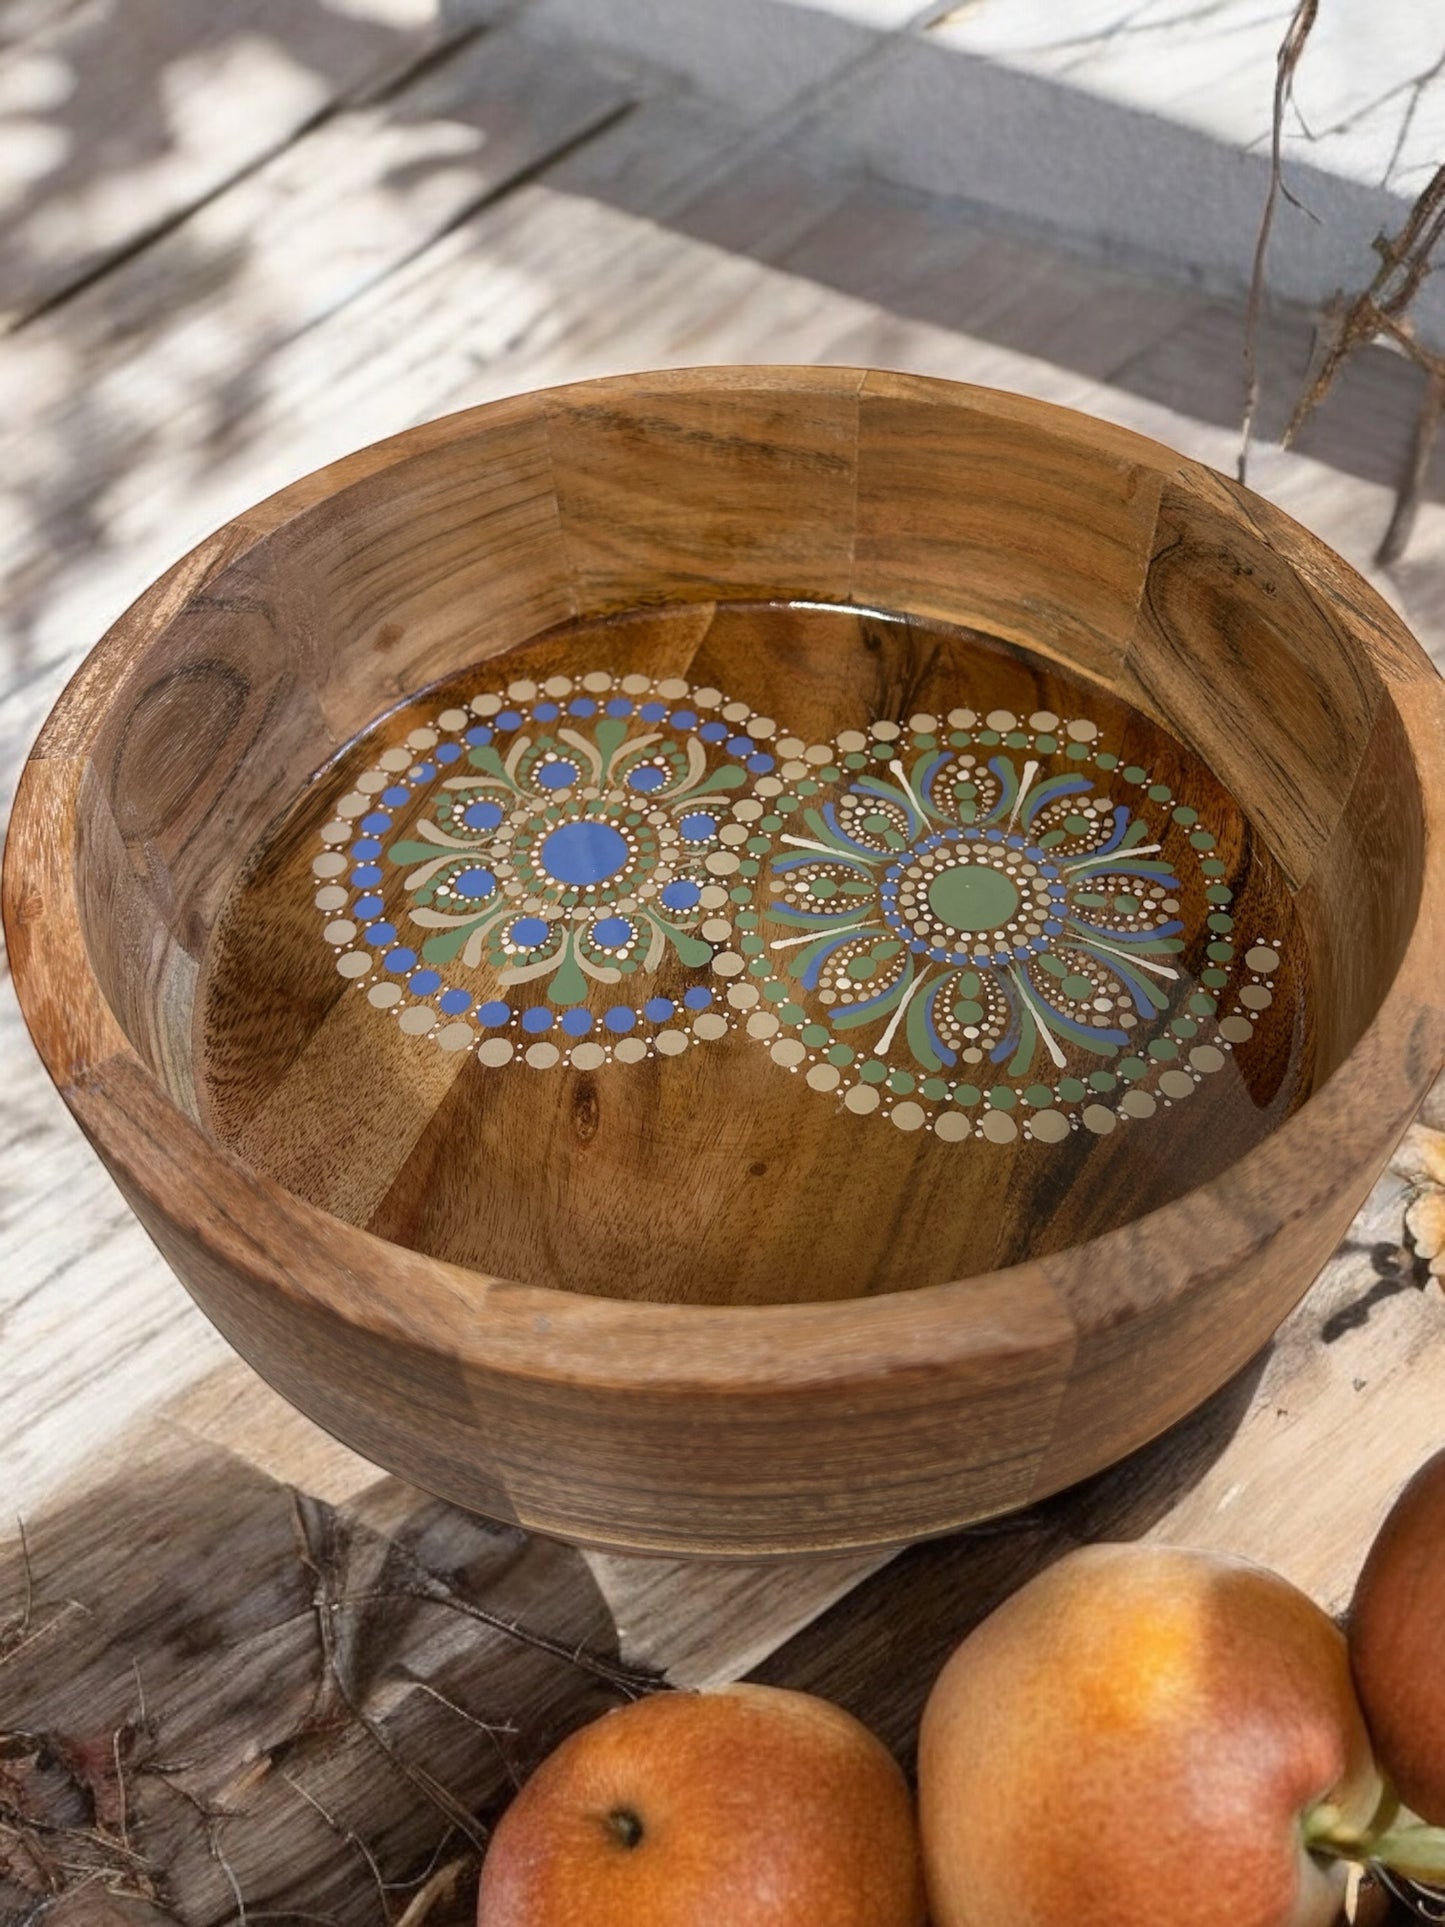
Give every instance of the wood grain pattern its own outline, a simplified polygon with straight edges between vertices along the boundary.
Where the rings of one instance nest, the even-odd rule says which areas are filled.
[[[1215,480],[1153,444],[1038,405],[886,380],[887,433],[868,431],[869,381],[858,370],[753,370],[625,380],[484,409],[417,433],[276,500],[250,520],[258,538],[157,624],[133,615],[59,714],[21,791],[4,884],[18,986],[52,1074],[161,1248],[220,1326],[277,1387],[361,1449],[449,1497],[544,1530],[616,1547],[753,1553],[894,1544],[1040,1496],[1151,1436],[1234,1371],[1300,1297],[1445,1057],[1440,969],[1442,693],[1393,630],[1298,592],[1282,627],[1258,572],[1259,537],[1221,523]],[[852,519],[855,476],[860,559],[891,549],[888,602],[904,611],[976,625],[984,582],[991,629],[1126,697],[1211,764],[1219,704],[1238,660],[1259,694],[1232,727],[1259,733],[1258,781],[1240,758],[1230,785],[1289,880],[1333,901],[1315,916],[1316,943],[1344,955],[1322,1026],[1341,1062],[1327,1083],[1241,1159],[1131,1223],[1089,1224],[1042,1260],[879,1297],[761,1307],[618,1302],[535,1284],[469,1251],[465,1267],[379,1237],[296,1196],[187,1118],[200,1068],[154,1038],[184,1016],[186,973],[152,969],[148,1031],[123,1009],[137,974],[135,934],[117,939],[84,872],[87,846],[63,826],[103,798],[132,869],[154,905],[156,939],[209,958],[218,913],[278,808],[394,695],[467,668],[479,620],[503,650],[556,622],[654,602],[779,595],[873,601],[883,577],[859,578]],[[897,463],[906,500],[920,500],[929,449],[940,500],[988,494],[987,543],[1018,572],[951,550],[946,529],[913,546],[871,518]],[[1406,827],[1400,885],[1371,900],[1357,889],[1391,810]],[[1203,592],[1192,604],[1175,542],[1155,535],[1197,505]],[[149,733],[154,715],[180,718],[199,675],[206,728]],[[958,435],[930,439],[937,414],[966,417],[983,466],[970,469]],[[113,1049],[92,1011],[108,997],[129,1036]],[[1372,747],[1380,770],[1356,823],[1350,801]],[[392,1182],[383,1222],[395,1238],[415,1235]],[[1181,633],[1191,638],[1198,695],[1178,672]],[[356,1141],[343,1131],[331,1153],[340,1172]],[[1275,529],[1269,567],[1289,567]]]

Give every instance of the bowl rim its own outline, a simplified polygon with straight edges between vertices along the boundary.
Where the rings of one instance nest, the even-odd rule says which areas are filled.
[[[481,1373],[603,1391],[784,1395],[802,1386],[875,1382],[880,1375],[946,1378],[964,1362],[1035,1349],[1053,1316],[1080,1342],[1090,1329],[1067,1285],[1092,1273],[1117,1281],[1093,1326],[1164,1312],[1263,1251],[1286,1224],[1316,1217],[1369,1159],[1378,1174],[1445,1059],[1445,682],[1396,614],[1364,578],[1282,510],[1165,444],[1071,408],[973,384],[854,367],[757,364],[674,369],[575,382],[491,401],[407,429],[303,476],[221,526],[168,569],[111,626],[64,685],[24,765],[7,838],[0,901],[17,998],[45,1069],[133,1203],[138,1195],[267,1288],[389,1343],[440,1352]],[[1228,493],[1260,540],[1282,529],[1296,549],[1280,558],[1317,590],[1348,595],[1353,628],[1403,723],[1421,795],[1425,837],[1419,901],[1406,949],[1369,1025],[1325,1082],[1282,1124],[1218,1175],[1136,1219],[1042,1259],[867,1298],[736,1306],[610,1299],[500,1279],[396,1244],[307,1203],[206,1134],[168,1094],[121,1030],[91,964],[75,891],[75,816],[85,751],[109,689],[200,589],[282,528],[366,481],[560,395],[608,400],[670,388],[734,392],[864,392],[871,380],[944,403],[973,406],[1092,444],[1135,464]],[[241,1191],[244,1215],[218,1203]],[[1140,1276],[1141,1240],[1152,1255]]]

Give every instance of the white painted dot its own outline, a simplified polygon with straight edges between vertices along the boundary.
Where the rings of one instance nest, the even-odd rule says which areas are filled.
[[[368,954],[358,951],[343,953],[337,960],[337,971],[345,978],[353,980],[367,975],[371,968],[371,959]]]
[[[1062,1113],[1053,1109],[1041,1109],[1030,1117],[1028,1124],[1029,1133],[1034,1138],[1046,1143],[1057,1143],[1068,1137],[1070,1133],[1069,1119]]]
[[[926,1121],[926,1114],[921,1106],[909,1099],[895,1105],[889,1115],[890,1121],[900,1130],[911,1133],[920,1129]]]
[[[727,990],[727,1001],[731,1007],[740,1010],[752,1009],[760,1001],[760,992],[756,985],[750,983],[732,984]]]
[[[438,727],[450,732],[456,732],[466,728],[470,720],[468,712],[463,708],[452,707],[443,711],[438,718]]]
[[[619,1040],[614,1047],[614,1057],[616,1061],[627,1064],[639,1062],[648,1056],[648,1045],[642,1038],[635,1036],[628,1036]]]
[[[347,858],[342,854],[335,851],[317,856],[312,863],[312,873],[319,878],[335,877],[347,869]]]
[[[1110,1134],[1116,1128],[1116,1117],[1112,1111],[1100,1104],[1091,1104],[1086,1107],[1081,1115],[1081,1121],[1090,1132],[1102,1136]]]
[[[1202,1073],[1214,1073],[1224,1066],[1225,1055],[1212,1045],[1202,1045],[1191,1050],[1189,1054],[1189,1062],[1194,1069]]]
[[[825,1062],[812,1065],[806,1074],[806,1082],[814,1090],[824,1092],[835,1090],[841,1080],[841,1074],[837,1066]]]
[[[1013,1118],[1005,1112],[990,1110],[983,1115],[980,1125],[983,1135],[992,1142],[1001,1144],[1013,1141],[1017,1135],[1017,1126]]]
[[[1219,1033],[1226,1041],[1236,1044],[1247,1042],[1253,1036],[1254,1026],[1248,1019],[1231,1015],[1221,1020],[1218,1027]]]
[[[468,1049],[475,1040],[476,1033],[470,1025],[458,1020],[442,1027],[436,1034],[435,1041],[442,1050],[452,1053]]]
[[[357,925],[349,919],[337,919],[327,924],[323,933],[326,940],[334,944],[349,944],[357,935]]]
[[[367,994],[369,1002],[376,1008],[389,1008],[401,1001],[403,993],[399,985],[388,981],[371,986]]]
[[[653,1040],[657,1052],[666,1057],[679,1056],[688,1049],[690,1040],[686,1032],[676,1029],[667,1029],[657,1032]]]
[[[429,1006],[412,1005],[401,1011],[398,1020],[399,1027],[408,1035],[421,1035],[431,1030],[436,1020],[436,1012]]]
[[[1280,963],[1280,957],[1277,951],[1266,945],[1256,945],[1247,952],[1245,962],[1250,969],[1263,974],[1267,974],[1277,969]]]
[[[599,694],[609,689],[612,685],[612,676],[607,671],[591,671],[582,678],[582,688],[591,694]]]
[[[837,739],[837,747],[843,754],[854,754],[862,752],[867,748],[868,738],[860,731],[852,730],[841,732]]]
[[[1088,719],[1073,719],[1066,726],[1066,733],[1071,740],[1078,742],[1088,742],[1094,740],[1098,733],[1097,725]]]
[[[866,1115],[878,1109],[881,1100],[878,1090],[873,1086],[860,1083],[851,1086],[845,1094],[843,1101],[846,1108],[859,1115]]]
[[[410,731],[406,738],[407,745],[416,751],[424,751],[433,747],[439,739],[437,730],[429,727],[421,727]]]
[[[530,1045],[525,1051],[525,1060],[530,1067],[539,1070],[547,1070],[552,1068],[559,1062],[561,1053],[556,1045],[544,1040],[540,1040]]]
[[[576,1045],[571,1052],[570,1061],[572,1067],[581,1072],[591,1072],[601,1067],[606,1061],[606,1051],[600,1044],[588,1041]]]
[[[335,885],[327,885],[317,891],[314,898],[315,906],[321,911],[332,911],[342,908],[348,902],[348,893],[343,887]]]
[[[493,692],[476,695],[471,701],[470,708],[475,715],[486,719],[496,715],[502,707],[502,698]]]
[[[988,729],[1002,733],[1013,730],[1017,725],[1017,718],[1013,711],[1005,709],[996,709],[987,713],[985,720]]]
[[[494,1068],[499,1067],[511,1061],[515,1053],[513,1043],[505,1037],[488,1037],[481,1042],[477,1050],[477,1057],[482,1064]]]
[[[1125,1094],[1120,1102],[1120,1110],[1135,1119],[1144,1119],[1154,1115],[1157,1108],[1156,1100],[1151,1093],[1140,1089],[1132,1089]]]
[[[1194,1081],[1187,1073],[1177,1069],[1169,1069],[1161,1074],[1158,1081],[1159,1090],[1165,1096],[1175,1100],[1181,1100],[1192,1095],[1195,1089]]]
[[[714,1041],[725,1035],[729,1028],[728,1020],[719,1012],[704,1012],[695,1019],[693,1026],[694,1034],[700,1039],[706,1041]]]
[[[649,679],[643,675],[634,672],[622,677],[621,686],[624,692],[630,695],[639,695],[647,691],[650,687]]]
[[[524,702],[532,700],[538,693],[537,683],[527,678],[519,678],[507,684],[507,694],[513,701]]]
[[[1029,724],[1035,731],[1046,732],[1054,731],[1059,722],[1059,717],[1053,712],[1045,710],[1039,710],[1030,715]]]
[[[700,934],[704,940],[713,943],[726,943],[731,936],[732,926],[730,920],[719,918],[709,918],[701,925]]]
[[[770,1011],[759,1010],[754,1012],[749,1018],[746,1026],[749,1036],[762,1040],[775,1036],[780,1027],[780,1021],[776,1015]]]

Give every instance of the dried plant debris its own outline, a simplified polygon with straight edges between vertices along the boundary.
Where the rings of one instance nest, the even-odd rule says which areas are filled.
[[[491,1821],[538,1758],[575,1726],[659,1683],[621,1663],[611,1617],[581,1554],[479,1521],[389,1483],[382,1531],[368,1521],[366,1497],[344,1512],[268,1479],[237,1457],[175,1440],[145,1449],[116,1480],[37,1520],[0,1555],[0,1920],[5,1927],[259,1926],[283,1919],[359,1927],[459,1927],[474,1907],[475,1877]]]
[[[1427,1266],[1434,1280],[1445,1282],[1445,1131],[1417,1122],[1406,1135],[1393,1161],[1396,1169],[1407,1178],[1413,1193],[1405,1215],[1406,1234],[1417,1257]]]

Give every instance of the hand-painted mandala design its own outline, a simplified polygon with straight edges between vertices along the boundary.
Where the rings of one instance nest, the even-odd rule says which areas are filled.
[[[1230,888],[1210,830],[1164,786],[1102,747],[1091,721],[959,709],[808,745],[714,689],[601,673],[485,692],[413,732],[340,800],[313,868],[338,967],[408,1031],[497,1066],[519,1056],[536,1069],[673,1055],[742,1023],[779,1064],[852,1110],[949,1138],[1060,1140],[1076,1129],[1100,1134],[1184,1099],[1251,1034],[1280,955],[1261,938],[1237,961]],[[1183,974],[1189,936],[1206,938],[1198,979]],[[671,994],[647,994],[665,964]]]

